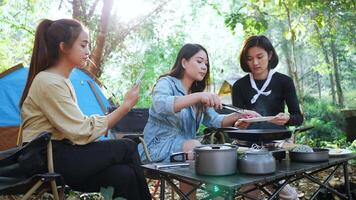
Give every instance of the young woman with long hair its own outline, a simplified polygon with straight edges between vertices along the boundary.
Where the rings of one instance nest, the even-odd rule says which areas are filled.
[[[95,141],[104,134],[127,113],[138,101],[139,85],[136,85],[126,93],[124,100],[121,106],[111,113],[105,116],[94,115],[84,116],[78,106],[75,92],[69,78],[71,71],[76,67],[84,67],[89,57],[89,51],[88,47],[89,39],[87,30],[78,21],[70,19],[62,19],[53,21],[45,19],[37,27],[28,78],[20,103],[21,110],[23,142],[29,142],[42,132],[46,131],[52,133],[54,161],[54,169],[63,176],[66,184],[75,190],[86,192],[98,192],[101,187],[113,186],[114,190],[114,197],[122,197],[133,200],[142,199],[151,199],[145,178],[140,165],[140,160],[135,143],[127,139],[117,140]],[[39,173],[47,168],[43,165],[43,169],[38,169]]]

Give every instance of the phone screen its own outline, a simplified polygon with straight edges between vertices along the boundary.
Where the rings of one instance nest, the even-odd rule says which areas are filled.
[[[141,71],[136,80],[134,84],[137,85],[135,84],[139,84],[142,80],[140,79],[142,79],[145,72],[145,70],[141,70]]]

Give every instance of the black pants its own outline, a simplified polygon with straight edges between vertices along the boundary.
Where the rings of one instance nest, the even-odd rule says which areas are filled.
[[[63,175],[66,184],[75,190],[86,192],[98,192],[101,187],[113,186],[114,190],[114,197],[123,197],[130,200],[141,200],[151,199],[147,183],[142,170],[136,144],[131,139],[122,139],[118,140],[111,140],[94,142],[86,145],[73,145],[63,141],[53,141],[54,163],[54,167],[55,171]]]

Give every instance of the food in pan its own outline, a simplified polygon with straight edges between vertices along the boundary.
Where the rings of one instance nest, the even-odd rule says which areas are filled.
[[[314,152],[312,148],[310,146],[306,145],[299,145],[295,147],[290,151],[297,152]]]

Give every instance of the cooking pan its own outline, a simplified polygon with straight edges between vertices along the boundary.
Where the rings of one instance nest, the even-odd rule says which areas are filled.
[[[233,127],[228,127],[224,128],[220,128],[220,131],[227,133],[230,138],[231,138],[248,141],[252,142],[259,141],[260,141],[283,140],[291,137],[292,133],[290,130],[280,129],[240,129]]]
[[[291,150],[289,150],[289,154],[290,160],[297,162],[319,162],[328,161],[329,159],[329,150],[324,148],[313,148],[313,151],[315,152],[295,152]]]

